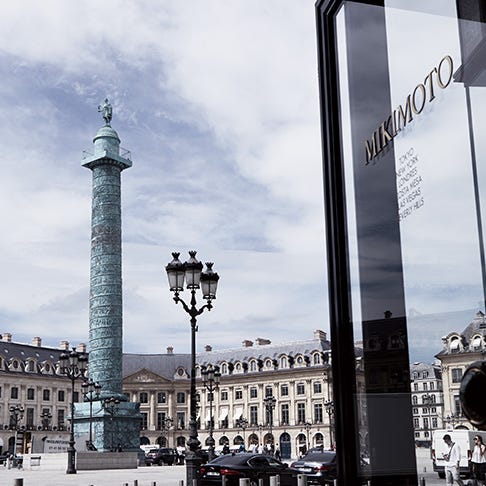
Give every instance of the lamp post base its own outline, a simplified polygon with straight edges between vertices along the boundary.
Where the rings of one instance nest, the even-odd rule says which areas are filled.
[[[76,451],[74,447],[74,442],[70,442],[70,445],[68,449],[68,464],[66,472],[66,474],[75,474],[77,473],[75,465],[75,457]]]
[[[185,463],[186,461],[186,476],[187,486],[193,486],[195,479],[197,482],[198,476],[197,472],[200,466],[202,465],[203,461],[202,457],[196,452],[190,450],[186,452]]]

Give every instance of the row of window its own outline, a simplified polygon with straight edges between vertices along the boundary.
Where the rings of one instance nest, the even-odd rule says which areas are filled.
[[[426,429],[429,429],[431,423],[431,428],[436,429],[438,428],[438,421],[437,417],[431,417],[429,421],[429,417],[424,417],[422,420],[423,427],[421,428]],[[413,421],[414,425],[414,429],[420,429],[421,427],[420,420],[419,418],[414,418]]]
[[[306,388],[305,383],[296,383],[296,395],[306,395]],[[138,401],[143,404],[145,403],[149,403],[149,392],[140,392],[138,395]],[[176,397],[176,404],[182,404],[186,403],[186,392],[177,392]],[[322,394],[322,382],[317,381],[312,384],[313,394]],[[162,404],[167,403],[167,399],[166,392],[157,392],[157,403]],[[289,384],[282,384],[280,387],[280,396],[282,397],[289,396]],[[258,398],[258,387],[253,386],[249,388],[250,399],[254,399]],[[274,389],[272,385],[266,386],[264,391],[265,397],[274,396]],[[220,391],[220,401],[226,401],[229,399],[229,390],[224,389]],[[234,400],[243,400],[243,389],[236,389],[234,392]],[[130,396],[128,393],[127,396],[130,400]]]
[[[10,399],[20,399],[19,387],[13,386],[10,389]],[[51,401],[51,389],[42,389],[42,401]],[[35,396],[36,392],[34,388],[27,388],[27,400],[35,400]],[[66,394],[64,390],[57,390],[57,400],[60,402],[64,402],[66,398]],[[74,397],[74,401],[77,402],[79,401],[79,392],[75,391]],[[2,395],[2,387],[0,387],[0,399]]]
[[[440,390],[441,388],[441,382],[436,382],[438,383],[432,382],[423,382],[422,385],[422,390],[425,391],[429,391]],[[420,383],[413,383],[413,387],[414,391],[420,391]]]
[[[0,370],[18,371],[34,373],[34,372],[38,372],[46,374],[54,374],[52,373],[60,374],[59,362],[55,365],[48,361],[44,361],[40,364],[36,362],[33,358],[29,358],[24,362],[19,359],[14,357],[7,361],[2,357],[0,357]],[[3,351],[8,352],[8,350],[6,349]],[[54,356],[51,357],[55,360]]]
[[[436,396],[434,395],[429,394],[421,397],[421,403],[425,405],[428,405],[432,403],[436,403]],[[412,404],[414,405],[418,405],[419,403],[419,398],[417,395],[413,395],[412,398]]]

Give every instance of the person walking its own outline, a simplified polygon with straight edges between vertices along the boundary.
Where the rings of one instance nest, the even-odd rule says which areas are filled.
[[[474,437],[474,447],[470,458],[472,469],[473,477],[476,481],[476,485],[482,485],[484,486],[485,482],[486,462],[486,445],[484,444],[481,436],[478,435]]]
[[[454,481],[460,486],[464,486],[463,482],[460,478],[460,468],[461,452],[460,448],[458,444],[453,442],[450,435],[448,433],[442,437],[448,449],[443,455],[445,462],[446,485],[453,485]]]

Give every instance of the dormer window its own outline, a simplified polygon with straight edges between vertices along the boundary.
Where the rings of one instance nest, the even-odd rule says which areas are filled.
[[[475,336],[472,341],[472,348],[475,350],[480,350],[482,347],[482,340],[481,336]]]
[[[322,363],[321,362],[320,355],[317,353],[316,352],[313,356],[313,363],[314,365],[318,365]]]
[[[457,337],[450,339],[450,351],[451,353],[455,353],[459,352],[460,348],[460,342],[458,337]]]
[[[288,360],[286,356],[282,356],[280,359],[280,368],[288,368]]]

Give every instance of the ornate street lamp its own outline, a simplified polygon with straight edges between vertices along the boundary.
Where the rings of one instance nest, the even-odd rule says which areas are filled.
[[[10,418],[10,428],[15,430],[15,443],[13,453],[16,454],[17,435],[19,428],[20,421],[22,420],[24,413],[24,408],[18,404],[14,406],[10,406],[9,410]]]
[[[75,442],[74,435],[74,420],[75,408],[74,404],[75,384],[76,379],[80,378],[84,378],[87,370],[88,357],[86,353],[80,353],[76,351],[76,348],[72,348],[72,351],[68,353],[62,353],[59,358],[60,362],[60,369],[61,373],[67,376],[71,381],[71,419],[70,438],[68,452],[68,466],[66,472],[68,474],[76,474],[75,459],[76,450],[74,446]]]
[[[41,420],[42,428],[44,430],[49,430],[50,428],[50,423],[52,418],[52,414],[47,410],[43,410],[40,416]]]
[[[210,408],[209,440],[208,441],[209,449],[208,458],[210,462],[215,457],[214,448],[215,442],[213,436],[214,426],[213,409],[214,391],[218,390],[220,381],[221,374],[218,366],[214,367],[210,365],[201,369],[201,374],[203,382],[203,385],[208,392],[208,397]]]
[[[10,428],[17,431],[19,428],[19,424],[23,417],[24,413],[24,409],[23,407],[19,405],[14,405],[16,406],[10,406],[9,410],[10,418]]]
[[[87,446],[88,450],[92,451],[97,449],[93,446],[92,435],[92,405],[93,401],[99,400],[100,396],[101,388],[102,388],[101,384],[90,381],[86,382],[85,380],[82,385],[83,394],[85,401],[89,401],[89,440]]]
[[[243,435],[243,441],[245,449],[246,451],[246,444],[245,431],[249,424],[248,420],[245,418],[241,418],[237,420],[236,425],[237,427],[242,429]]]
[[[162,438],[160,446],[165,447],[169,445],[168,436],[168,432],[170,428],[171,428],[173,423],[173,419],[164,415],[161,421],[160,425],[162,434]],[[165,440],[167,440],[167,443],[165,443]]]
[[[110,450],[111,452],[115,452],[114,439],[114,417],[119,409],[120,400],[114,397],[110,397],[105,399],[102,403],[102,407],[110,416],[111,443]]]
[[[303,425],[306,431],[307,447],[307,451],[309,451],[310,447],[310,435],[309,435],[312,425],[310,422],[306,421]]]
[[[267,424],[269,427],[269,431],[271,442],[272,445],[274,442],[272,433],[273,419],[273,411],[275,407],[276,403],[276,399],[272,396],[266,396],[263,401],[266,411],[266,418]]]
[[[329,418],[329,425],[330,445],[331,449],[334,449],[333,438],[332,429],[333,431],[333,422],[334,406],[334,402],[330,400],[329,400],[325,402],[324,401],[324,405]]]
[[[193,485],[193,479],[197,479],[197,470],[202,461],[202,457],[198,451],[201,445],[198,439],[197,424],[196,373],[196,345],[197,317],[206,310],[210,311],[213,307],[212,302],[216,297],[216,293],[219,277],[212,269],[213,263],[206,263],[206,271],[202,272],[203,266],[201,262],[196,259],[196,251],[189,251],[190,258],[183,264],[179,259],[180,253],[172,253],[173,259],[166,267],[170,290],[174,293],[174,302],[182,304],[183,308],[190,316],[191,332],[191,371],[189,439],[187,443],[189,449],[186,455],[186,465],[187,485]],[[189,306],[178,295],[184,290],[184,280],[187,288],[191,291],[191,298]],[[202,291],[202,297],[207,303],[197,310],[196,291],[200,287]]]

